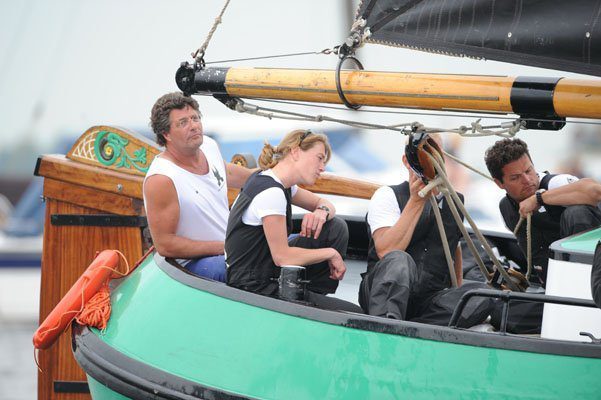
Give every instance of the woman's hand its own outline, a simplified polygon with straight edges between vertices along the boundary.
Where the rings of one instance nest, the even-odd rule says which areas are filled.
[[[327,260],[329,264],[330,270],[330,278],[337,280],[342,280],[344,276],[346,271],[346,267],[339,253],[338,254],[337,250],[335,256]]]
[[[322,209],[317,209],[312,212],[304,215],[301,226],[300,235],[302,237],[312,237],[317,240],[322,230],[323,226],[327,219],[328,212]]]

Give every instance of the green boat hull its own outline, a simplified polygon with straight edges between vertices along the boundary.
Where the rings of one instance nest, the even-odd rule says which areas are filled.
[[[237,397],[303,399],[333,398],[372,399],[403,398],[422,399],[443,398],[598,399],[601,392],[601,346],[596,344],[555,341],[437,327],[403,321],[392,321],[368,316],[328,311],[256,295],[194,277],[157,257],[149,257],[112,291],[112,313],[106,332],[78,328],[74,338],[74,350],[77,359],[91,378],[90,387],[95,399],[114,398],[112,389],[129,397],[145,398],[144,392],[160,398],[193,396],[231,398]]]

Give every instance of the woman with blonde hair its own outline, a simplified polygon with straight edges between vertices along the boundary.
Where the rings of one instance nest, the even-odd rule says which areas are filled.
[[[276,148],[266,143],[259,158],[260,171],[253,174],[243,187],[230,212],[225,243],[226,262],[227,266],[226,279],[228,285],[265,295],[277,295],[280,267],[286,265],[305,266],[309,283],[307,300],[325,308],[333,308],[361,312],[360,308],[353,304],[332,298],[327,298],[322,294],[333,293],[347,270],[343,261],[348,243],[348,229],[345,222],[336,216],[334,204],[297,185],[313,185],[324,169],[331,156],[331,148],[325,135],[305,130],[296,130],[287,134]],[[303,218],[299,235],[289,241],[292,225],[291,204],[310,211]]]

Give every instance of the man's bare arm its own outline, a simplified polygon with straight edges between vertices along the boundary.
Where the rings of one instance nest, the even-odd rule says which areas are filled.
[[[154,175],[147,178],[143,188],[145,196],[148,223],[153,241],[158,253],[165,257],[182,258],[195,258],[203,256],[219,255],[224,253],[224,242],[218,241],[197,241],[184,237],[176,235],[177,226],[179,221],[179,204],[175,187],[171,179],[163,175]]]
[[[582,204],[596,206],[601,200],[601,184],[590,178],[583,178],[576,182],[549,190],[542,193],[542,198],[544,203],[550,205],[555,205],[566,206]],[[520,202],[520,214],[523,216],[539,208],[535,194]]]
[[[405,251],[411,241],[415,228],[423,210],[425,203],[425,199],[420,197],[417,193],[425,186],[421,180],[410,170],[410,177],[409,181],[410,187],[410,197],[399,218],[393,226],[379,228],[372,234],[377,254],[380,259],[390,252],[396,250],[400,250]]]

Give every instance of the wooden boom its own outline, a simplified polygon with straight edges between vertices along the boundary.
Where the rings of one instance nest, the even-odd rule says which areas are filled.
[[[363,71],[341,71],[340,76],[341,87],[350,104],[389,107],[398,107],[454,111],[474,111],[494,113],[514,113],[526,118],[552,119],[570,117],[601,119],[601,80],[586,80],[562,78],[487,76]],[[307,70],[252,68],[209,68],[196,70],[185,62],[176,73],[176,83],[185,94],[202,94],[225,95],[233,97],[277,99],[325,103],[343,103],[337,92],[335,70]]]

